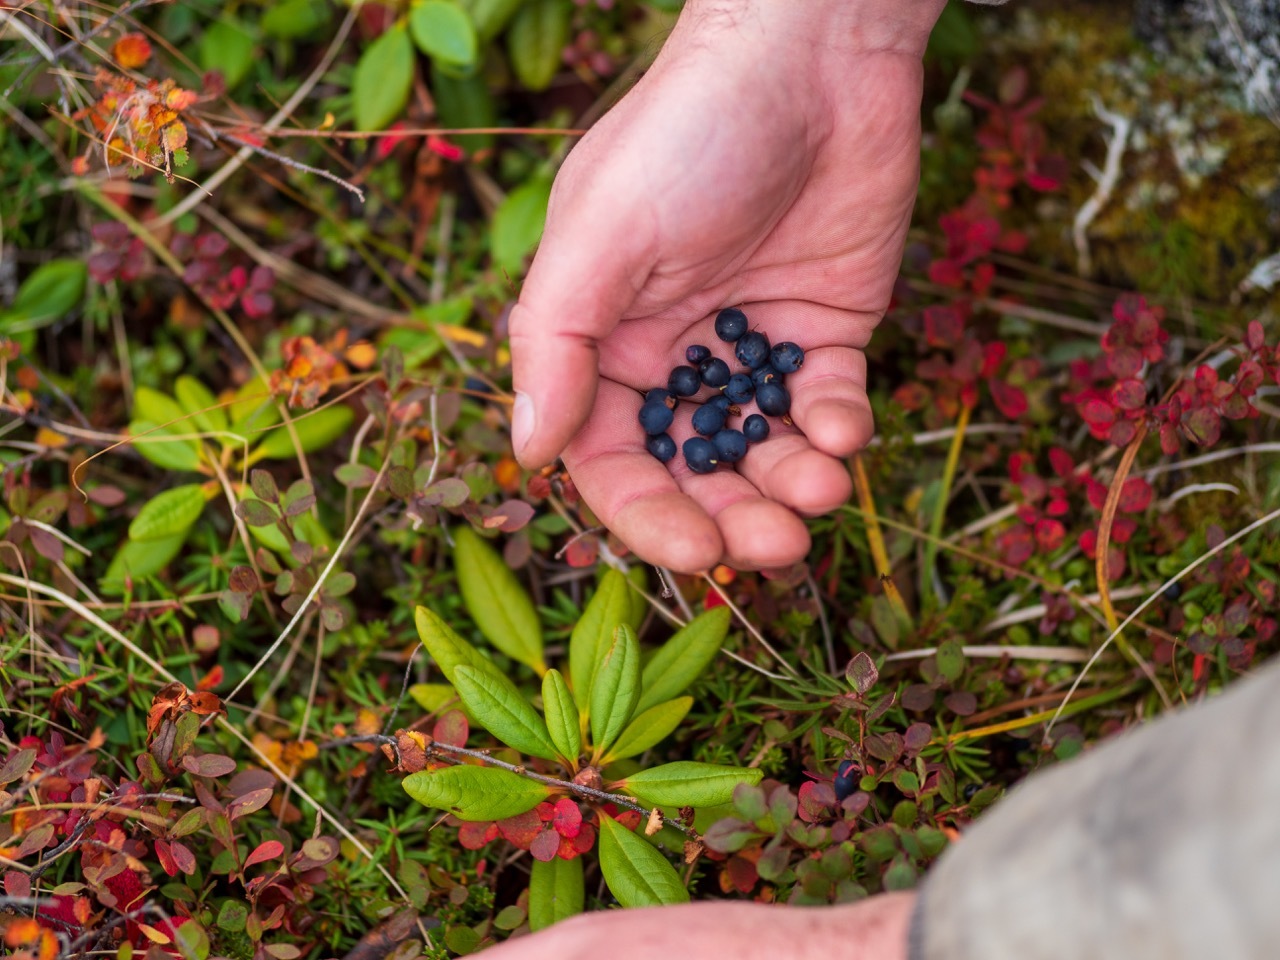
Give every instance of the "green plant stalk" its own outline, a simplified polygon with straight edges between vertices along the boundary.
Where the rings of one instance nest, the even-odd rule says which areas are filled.
[[[921,597],[933,596],[932,574],[936,561],[937,547],[945,520],[945,515],[956,473],[965,434],[973,408],[965,403],[961,408],[956,424],[955,431],[945,464],[941,486],[929,527],[930,539],[926,541],[925,557],[921,572]]]
[[[1132,683],[1079,700],[1065,706],[1002,722],[962,731],[939,738],[934,743],[954,744],[1033,726],[1056,717],[1070,716],[1121,698],[1138,690],[1139,684]]]
[[[852,470],[855,490],[863,515],[868,545],[875,567],[890,605],[898,619],[908,628],[912,627],[912,618],[892,577],[892,569],[872,492],[861,454],[855,454],[852,460]]]

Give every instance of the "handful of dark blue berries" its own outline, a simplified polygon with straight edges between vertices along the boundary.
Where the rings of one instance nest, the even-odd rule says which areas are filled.
[[[720,463],[733,464],[745,457],[750,444],[764,441],[770,433],[769,421],[761,414],[782,418],[788,425],[791,399],[785,384],[785,377],[803,365],[805,351],[791,341],[771,345],[765,333],[748,330],[747,316],[738,308],[726,308],[718,313],[714,326],[718,338],[734,345],[734,354],[745,370],[733,374],[725,361],[714,356],[706,345],[692,345],[686,349],[687,364],[672,369],[666,388],[655,388],[647,393],[638,418],[647,436],[647,450],[665,464],[675,456],[678,447],[668,432],[681,399],[695,397],[704,386],[719,391],[700,405],[691,418],[694,431],[699,435],[684,441],[683,452],[687,466],[695,473],[712,473]],[[729,420],[742,414],[741,408],[753,400],[760,412],[747,415],[739,428],[729,426]]]

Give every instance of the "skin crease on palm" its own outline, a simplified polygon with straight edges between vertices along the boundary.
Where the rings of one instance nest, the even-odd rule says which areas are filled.
[[[556,180],[543,239],[510,322],[517,404],[513,432],[518,457],[531,468],[560,456],[595,515],[642,559],[687,573],[723,562],[740,569],[779,569],[803,559],[811,544],[801,516],[820,515],[845,503],[851,488],[844,458],[867,443],[873,433],[862,350],[889,303],[917,187],[922,49],[941,5],[935,0],[818,0],[797,4],[776,0],[693,0],[646,77],[573,149]],[[644,390],[663,385],[689,343],[704,343],[732,363],[732,353],[711,330],[714,314],[726,305],[742,305],[753,326],[806,348],[805,366],[788,379],[795,429],[774,420],[772,436],[732,469],[694,476],[679,456],[666,466],[647,455],[636,417]],[[691,403],[684,403],[671,432],[679,444],[690,435]]]

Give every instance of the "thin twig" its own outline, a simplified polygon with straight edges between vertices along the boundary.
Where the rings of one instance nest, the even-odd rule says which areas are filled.
[[[1121,161],[1125,152],[1132,125],[1131,119],[1107,109],[1096,94],[1091,94],[1091,101],[1095,114],[1111,127],[1111,135],[1107,143],[1107,151],[1102,171],[1097,178],[1097,186],[1094,192],[1078,211],[1073,221],[1073,241],[1077,256],[1077,269],[1080,274],[1087,275],[1092,272],[1092,263],[1087,231],[1089,227],[1109,200],[1121,176]]]

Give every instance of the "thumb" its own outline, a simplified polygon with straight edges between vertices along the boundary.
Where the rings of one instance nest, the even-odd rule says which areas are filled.
[[[598,345],[616,326],[648,276],[648,268],[616,194],[592,204],[590,195],[599,191],[583,190],[570,197],[559,182],[548,213],[547,227],[517,303],[509,317],[515,398],[511,438],[516,456],[526,468],[538,468],[554,460],[583,425],[594,404],[598,379]],[[563,194],[563,204],[557,205],[557,193]]]

